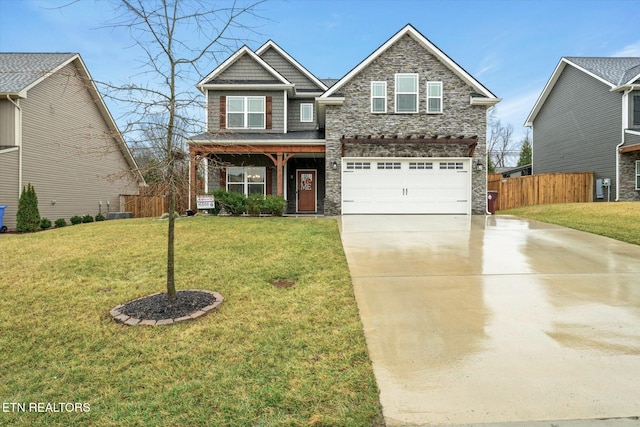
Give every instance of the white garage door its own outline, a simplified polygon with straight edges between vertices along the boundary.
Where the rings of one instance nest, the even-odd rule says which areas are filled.
[[[470,159],[450,158],[343,158],[342,171],[342,214],[470,214],[471,198],[471,176]]]

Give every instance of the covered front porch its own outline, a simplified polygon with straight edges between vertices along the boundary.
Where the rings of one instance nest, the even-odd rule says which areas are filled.
[[[275,195],[281,196],[288,202],[284,213],[304,213],[321,214],[324,210],[325,184],[325,147],[323,143],[313,144],[255,144],[195,143],[191,141],[189,146],[190,154],[190,183],[195,183],[199,169],[204,181],[204,193],[210,193],[220,188],[241,193],[247,196],[252,194]],[[196,192],[194,186],[190,185],[191,210],[195,208]]]

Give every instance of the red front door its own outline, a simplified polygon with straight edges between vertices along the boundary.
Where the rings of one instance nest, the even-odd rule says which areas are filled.
[[[301,212],[316,212],[316,170],[297,170],[297,210]]]

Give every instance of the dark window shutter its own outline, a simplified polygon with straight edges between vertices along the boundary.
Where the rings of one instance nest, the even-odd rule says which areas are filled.
[[[220,168],[220,188],[227,190],[226,189],[226,168]]]
[[[220,116],[219,124],[219,128],[222,129],[226,129],[226,97],[224,96],[220,96],[220,111],[219,118]]]
[[[272,129],[272,97],[267,95],[266,100],[266,129]]]
[[[271,195],[273,194],[272,183],[273,172],[273,168],[267,166],[266,171],[266,178],[265,176],[266,182],[265,181],[266,189],[266,195]]]

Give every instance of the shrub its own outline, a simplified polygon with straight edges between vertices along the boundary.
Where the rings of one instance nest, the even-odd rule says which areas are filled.
[[[251,194],[246,200],[245,204],[247,213],[251,216],[259,216],[265,201],[264,195],[260,194]]]
[[[266,197],[263,207],[267,210],[274,216],[282,216],[287,202],[282,196],[270,195]]]
[[[81,224],[82,222],[82,217],[75,215],[76,216],[72,216],[70,219],[71,224],[74,225]]]
[[[41,221],[40,225],[41,229],[47,229],[51,227],[52,226],[52,222],[48,219],[46,218],[42,218]]]
[[[82,217],[82,223],[90,223],[94,222],[94,218],[91,215],[87,214]]]
[[[17,232],[32,232],[40,229],[41,223],[41,219],[38,208],[38,200],[33,186],[29,182],[28,186],[23,188],[19,201],[17,216]]]
[[[65,219],[64,218],[60,218],[56,220],[55,221],[55,225],[57,228],[66,226],[67,224]]]
[[[230,214],[234,215],[238,215],[242,214],[245,210],[246,197],[242,194],[235,192],[229,192],[223,189],[218,189],[214,191],[214,196],[217,204],[226,209]]]
[[[95,220],[96,222],[101,221],[105,221],[106,219],[102,214],[98,214],[95,218]]]

